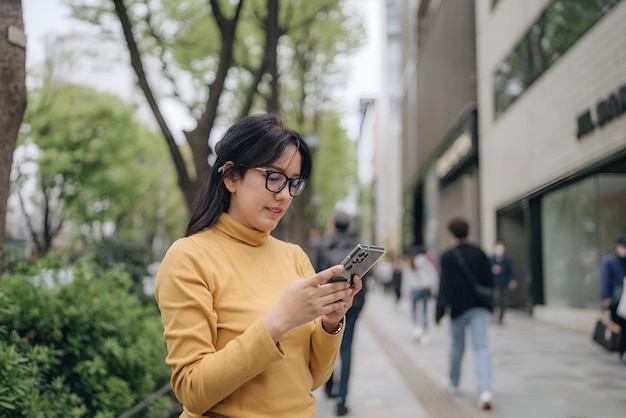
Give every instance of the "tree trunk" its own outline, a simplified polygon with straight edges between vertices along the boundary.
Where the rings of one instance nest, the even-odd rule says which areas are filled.
[[[179,187],[184,196],[189,211],[193,210],[198,192],[207,179],[211,168],[208,161],[211,151],[208,141],[215,122],[220,98],[224,89],[225,81],[233,62],[233,49],[236,29],[245,0],[239,0],[234,16],[230,19],[226,18],[222,13],[217,0],[211,0],[211,5],[216,22],[221,31],[222,41],[219,64],[215,78],[209,86],[209,95],[205,109],[197,121],[197,125],[193,130],[184,132],[186,140],[191,150],[195,172],[195,178],[190,175],[179,148],[162,114],[147,78],[141,58],[141,53],[133,35],[133,24],[128,15],[124,0],[113,0],[114,5],[123,30],[130,56],[132,66],[137,76],[139,84],[166,140],[177,170]]]
[[[0,138],[0,265],[3,257],[8,195],[10,190],[10,175],[14,152],[26,105],[27,98],[25,80],[25,42],[21,0],[1,0],[0,5],[0,87]]]

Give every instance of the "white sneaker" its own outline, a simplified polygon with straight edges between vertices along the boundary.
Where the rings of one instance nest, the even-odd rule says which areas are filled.
[[[451,380],[448,378],[442,382],[443,389],[450,395],[457,395],[461,392],[460,391],[458,387],[452,384]]]
[[[422,336],[424,332],[424,331],[421,327],[417,326],[413,329],[411,337],[413,341],[419,341]]]
[[[420,336],[419,343],[422,345],[426,345],[430,342],[430,338],[427,332],[424,332],[421,337]]]
[[[491,391],[484,391],[480,393],[478,400],[478,407],[483,410],[490,410],[492,405],[491,406],[493,399],[493,395]]]

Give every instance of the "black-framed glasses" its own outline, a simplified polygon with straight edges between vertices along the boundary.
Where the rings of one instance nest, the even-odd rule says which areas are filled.
[[[291,178],[285,175],[284,173],[258,167],[252,167],[253,169],[265,172],[266,174],[266,181],[265,185],[267,190],[274,193],[278,193],[282,191],[289,182],[289,194],[293,197],[301,196],[307,185],[307,179],[301,177],[297,178]]]

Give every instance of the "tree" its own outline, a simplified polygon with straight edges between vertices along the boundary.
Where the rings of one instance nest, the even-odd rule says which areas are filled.
[[[25,159],[17,169],[16,189],[31,237],[41,255],[49,251],[55,238],[62,232],[65,226],[72,226],[76,238],[91,237],[98,238],[115,234],[122,237],[146,240],[152,239],[165,229],[163,215],[168,195],[168,167],[165,150],[157,135],[135,119],[135,109],[115,96],[99,92],[88,87],[56,82],[48,77],[42,87],[31,92],[31,100],[24,119],[24,127],[20,142],[27,150]],[[35,171],[36,185],[29,187],[32,176],[29,171]],[[179,222],[175,236],[181,234],[183,225]]]
[[[24,26],[22,16],[21,0],[5,0],[0,3],[0,86],[0,141],[0,264],[2,263],[4,244],[7,203],[10,187],[10,175],[14,151],[27,100],[25,80],[25,43],[22,43]]]
[[[357,172],[356,145],[339,125],[339,120],[336,114],[323,115],[328,121],[319,132],[320,136],[320,144],[314,166],[312,182],[315,205],[310,205],[316,209],[315,220],[318,225],[326,226],[336,208],[337,202],[348,196],[352,187],[357,184]]]
[[[267,35],[271,23],[267,8],[268,0],[211,1],[193,0],[184,3],[168,0],[126,0],[100,1],[94,6],[85,6],[82,1],[70,0],[75,16],[115,32],[107,17],[113,13],[121,24],[131,61],[139,83],[166,140],[178,173],[178,183],[190,208],[193,204],[196,193],[209,171],[211,150],[208,143],[215,127],[229,125],[235,120],[255,111],[266,109],[271,96],[270,83],[277,78],[268,76],[269,51],[273,42]],[[331,75],[338,70],[332,67],[335,58],[355,48],[361,40],[362,28],[356,19],[343,13],[339,0],[327,0],[323,2],[308,2],[296,0],[281,0],[279,8],[278,42],[281,89],[281,115],[287,119],[299,107],[301,116],[292,118],[300,132],[308,133],[314,130],[314,117],[304,118],[306,105],[319,104],[319,99],[329,97],[328,88],[339,80]],[[196,127],[183,133],[193,156],[193,167],[188,167],[161,110],[164,101],[172,98],[181,103],[195,119]],[[302,77],[284,75],[295,70],[295,59],[303,54],[310,65],[307,84],[285,85],[303,81]],[[312,41],[318,37],[331,42],[312,42],[307,46],[305,42],[309,33]],[[313,80],[322,89],[312,91]],[[290,91],[301,95],[286,98]],[[153,70],[156,62],[160,71],[157,75]],[[318,110],[309,106],[309,116]],[[308,95],[318,96],[309,102]],[[317,77],[325,72],[327,77]]]

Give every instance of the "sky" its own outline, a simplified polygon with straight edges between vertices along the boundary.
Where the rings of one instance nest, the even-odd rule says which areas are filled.
[[[359,99],[364,98],[377,98],[380,86],[382,65],[381,61],[382,51],[381,31],[384,6],[384,0],[344,0],[347,7],[358,11],[362,16],[367,35],[363,45],[348,61],[348,82],[341,91],[337,91],[338,103],[338,110],[342,116],[343,123],[351,138],[356,139],[360,122],[359,115]],[[27,44],[27,68],[31,68],[42,63],[45,56],[45,41],[56,36],[82,30],[94,31],[91,27],[71,19],[69,9],[63,4],[62,0],[22,0],[23,14]]]

